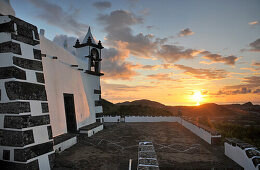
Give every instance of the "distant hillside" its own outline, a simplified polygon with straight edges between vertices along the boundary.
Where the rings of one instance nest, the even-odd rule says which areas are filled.
[[[158,102],[148,100],[144,99],[141,100],[136,100],[131,102],[127,101],[125,102],[115,104],[118,105],[139,105],[152,107],[163,108],[166,106]]]
[[[102,101],[103,111],[104,115],[131,115],[136,116],[140,115],[153,116],[170,116],[174,115],[166,108],[166,106],[158,102],[151,101],[147,100],[138,100],[131,102],[126,102],[114,104],[104,99],[102,99]]]
[[[137,100],[130,102],[125,102],[114,104],[102,98],[103,111],[104,115],[115,115],[150,116],[177,116],[180,109],[183,117],[190,119],[197,120],[202,118],[206,120],[209,119],[215,122],[235,122],[241,124],[251,124],[260,125],[260,105],[254,105],[250,102],[243,104],[220,105],[213,103],[203,104],[199,106],[166,106],[158,102],[147,100]]]

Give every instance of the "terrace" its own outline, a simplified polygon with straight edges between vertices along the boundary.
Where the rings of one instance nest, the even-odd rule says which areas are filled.
[[[215,168],[222,169],[226,168],[235,169],[242,169],[239,165],[224,155],[224,146],[210,145],[179,124],[174,122],[162,122],[158,123],[152,122],[154,123],[104,123],[104,130],[90,137],[86,135],[82,134],[78,137],[78,143],[71,148],[57,155],[54,169],[88,169],[92,170],[103,169],[121,169],[128,169],[129,158],[133,160],[132,165],[132,169],[136,169],[138,156],[138,147],[140,141],[150,141],[153,143],[159,166],[161,170],[174,169],[208,169]]]

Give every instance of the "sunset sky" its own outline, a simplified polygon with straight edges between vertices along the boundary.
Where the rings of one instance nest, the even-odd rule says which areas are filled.
[[[195,94],[201,93],[200,103],[242,103],[250,101],[256,104],[260,104],[260,0],[145,0],[112,0],[108,1],[74,0],[11,0],[11,4],[16,12],[16,16],[35,25],[40,29],[45,29],[45,37],[61,45],[66,38],[70,46],[68,50],[73,50],[73,46],[77,37],[82,41],[90,25],[94,38],[102,41],[104,46],[102,68],[105,75],[101,77],[103,98],[115,103],[140,99],[147,99],[160,102],[167,105],[197,105]]]

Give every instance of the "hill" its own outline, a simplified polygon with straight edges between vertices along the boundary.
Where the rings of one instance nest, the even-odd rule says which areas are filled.
[[[118,105],[139,105],[153,107],[159,108],[163,108],[166,106],[158,102],[148,100],[144,99],[141,100],[137,100],[130,102],[128,101],[124,102],[115,104]]]

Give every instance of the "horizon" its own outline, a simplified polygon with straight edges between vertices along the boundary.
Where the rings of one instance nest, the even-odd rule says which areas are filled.
[[[184,104],[179,103],[181,104],[172,105],[168,105],[157,101],[150,100],[148,101],[157,102],[166,106],[198,106],[206,104],[210,104],[225,105],[240,104],[240,105],[250,102],[254,105],[260,105],[260,103],[255,103],[250,101],[246,102],[242,102],[226,103],[220,103],[222,102],[216,103],[200,103],[200,105],[196,105],[196,103],[190,104],[191,105],[187,104],[182,103]],[[147,99],[139,99],[128,101],[119,102],[115,103],[103,98],[101,99],[103,99],[114,104],[117,104],[127,102],[131,102],[141,100],[149,100]]]
[[[101,68],[105,75],[101,78],[102,96],[110,101],[116,103],[128,100],[129,101],[145,98],[172,106],[180,104],[185,105],[198,105],[204,103],[245,103],[249,101],[260,104],[260,61],[259,57],[260,51],[260,1],[256,0],[248,1],[239,0],[189,1],[173,1],[169,0],[157,1],[144,0],[106,1],[88,1],[80,0],[76,1],[26,0],[11,0],[10,2],[18,17],[35,25],[40,29],[45,29],[45,37],[62,46],[67,39],[68,49],[71,53],[77,37],[82,41],[90,25],[95,40],[101,40],[105,48],[102,53],[103,59]]]

